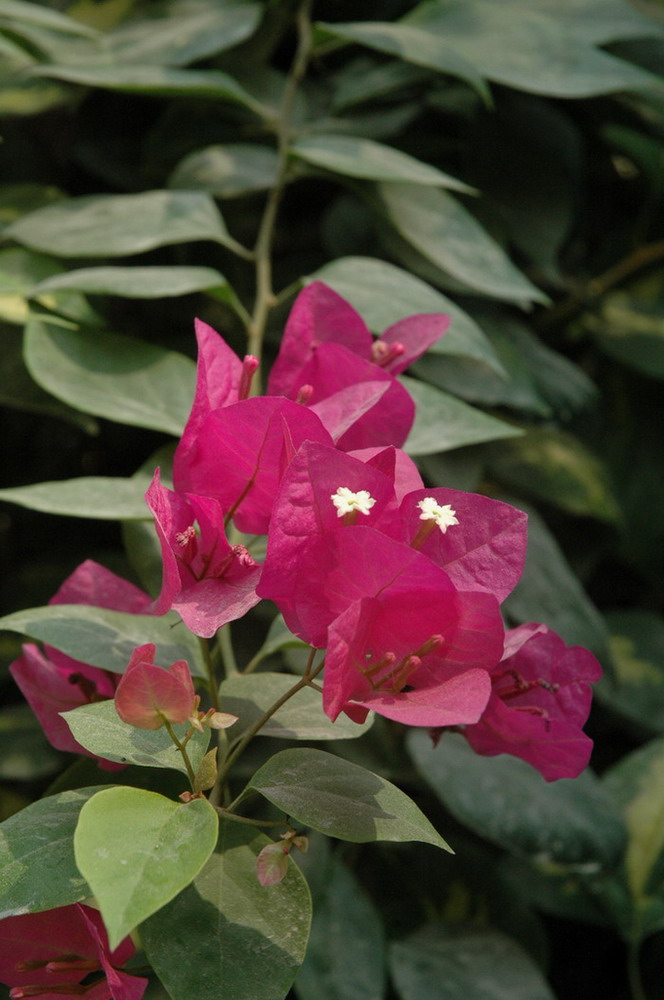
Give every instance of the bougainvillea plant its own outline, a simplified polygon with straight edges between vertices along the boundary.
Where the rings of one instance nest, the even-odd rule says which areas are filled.
[[[463,733],[477,753],[521,756],[548,780],[576,777],[588,763],[592,743],[581,731],[590,709],[590,685],[602,672],[590,651],[567,645],[544,625],[532,624],[506,631],[499,607],[520,577],[527,544],[526,515],[486,496],[424,485],[415,466],[401,449],[414,417],[414,405],[383,359],[411,360],[446,331],[447,316],[414,315],[374,343],[352,308],[322,283],[314,283],[295,300],[271,383],[291,394],[249,395],[255,361],[237,359],[220,336],[200,322],[196,400],[173,460],[174,489],[164,486],[157,468],[144,497],[153,517],[163,565],[161,593],[155,600],[93,561],[78,567],[50,604],[84,603],[119,614],[131,634],[172,634],[165,656],[186,630],[200,647],[195,665],[182,658],[165,665],[160,641],[139,644],[110,671],[29,643],[11,671],[55,747],[92,754],[105,769],[132,765],[180,769],[190,783],[176,798],[118,781],[104,790],[82,789],[66,821],[73,833],[60,869],[49,876],[35,913],[0,920],[8,943],[21,934],[15,962],[5,957],[2,973],[16,998],[73,994],[138,1000],[147,981],[118,971],[132,953],[127,935],[137,933],[154,970],[169,989],[176,954],[158,928],[179,920],[180,907],[206,907],[209,884],[230,864],[227,907],[247,905],[231,882],[235,868],[255,884],[249,898],[269,912],[277,884],[288,914],[297,906],[301,930],[296,936],[282,913],[284,939],[272,938],[271,948],[288,947],[291,975],[302,957],[309,917],[302,877],[288,861],[293,847],[306,851],[308,827],[348,840],[419,840],[445,850],[447,844],[408,796],[383,778],[318,748],[279,751],[246,780],[240,759],[258,736],[288,715],[305,691],[310,719],[327,739],[360,735],[376,714],[401,725],[423,728],[444,755],[446,730]],[[253,672],[258,660],[239,669],[214,643],[215,635],[268,598],[283,615],[283,634],[308,653],[300,669],[270,702],[271,673]],[[252,792],[261,792],[274,809],[246,808]],[[259,712],[250,696],[265,679],[267,701]],[[50,895],[76,916],[70,922],[48,907]],[[219,687],[218,652],[228,676]],[[65,791],[53,797],[59,807],[69,800]],[[80,943],[82,920],[90,942]],[[100,909],[92,918],[82,901]],[[105,976],[81,981],[96,969]]]

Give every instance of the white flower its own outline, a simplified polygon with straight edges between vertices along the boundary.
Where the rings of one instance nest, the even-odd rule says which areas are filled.
[[[448,504],[443,506],[439,505],[434,497],[427,497],[417,503],[421,511],[420,520],[434,520],[442,533],[446,533],[448,527],[459,524],[455,510]]]
[[[362,490],[355,492],[346,487],[339,487],[335,494],[329,495],[332,501],[337,510],[337,516],[342,517],[346,514],[357,511],[367,516],[376,502],[367,490]]]

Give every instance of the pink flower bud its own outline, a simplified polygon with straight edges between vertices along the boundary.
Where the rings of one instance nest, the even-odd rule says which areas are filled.
[[[149,643],[136,648],[128,666],[118,686],[115,697],[116,710],[123,721],[138,728],[153,730],[160,728],[165,722],[180,723],[191,721],[192,716],[198,720],[197,709],[200,698],[195,693],[188,664],[184,660],[177,661],[169,668],[162,668],[154,663],[155,645]]]

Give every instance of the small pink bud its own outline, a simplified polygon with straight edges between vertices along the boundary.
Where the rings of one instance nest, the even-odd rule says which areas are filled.
[[[287,843],[272,843],[265,846],[260,852],[257,858],[256,866],[258,879],[261,885],[268,886],[279,884],[287,874],[291,844]]]
[[[259,366],[259,359],[252,355],[246,355],[243,360],[239,386],[238,391],[238,401],[247,399],[250,394],[253,377]]]
[[[194,692],[192,678],[186,661],[177,661],[169,668],[165,669],[154,664],[155,647],[152,643],[136,648],[128,666],[118,685],[115,696],[115,704],[118,714],[123,721],[138,728],[153,730],[160,728],[165,722],[182,723],[198,718],[197,709],[200,698]]]

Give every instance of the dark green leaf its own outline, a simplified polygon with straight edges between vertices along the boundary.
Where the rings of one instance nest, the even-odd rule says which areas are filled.
[[[48,742],[37,718],[26,704],[16,704],[1,710],[0,715],[0,779],[7,781],[34,781],[56,773],[62,767],[62,757]]]
[[[510,937],[489,928],[428,924],[406,939],[392,943],[390,950],[391,971],[400,1000],[429,1000],[440,993],[440,983],[444,984],[445,1000],[533,1000],[554,1000],[554,995],[533,960]]]
[[[601,678],[596,690],[599,698],[617,712],[647,729],[664,733],[664,621],[661,616],[646,610],[634,609],[610,612],[606,617],[610,635],[610,645],[613,667],[613,678]]]
[[[453,814],[475,832],[518,855],[524,855],[552,865],[580,866],[587,871],[613,867],[624,850],[625,832],[619,811],[589,769],[577,778],[547,782],[530,764],[509,755],[486,757],[475,754],[461,735],[445,734],[436,748],[425,731],[411,731],[408,741],[408,748],[419,773]]]
[[[164,245],[210,240],[237,251],[242,249],[229,235],[224,222],[212,198],[203,191],[175,191],[156,190],[129,195],[93,195],[61,200],[57,203],[24,216],[8,228],[5,235],[29,247],[63,257],[109,257],[133,255]]]
[[[218,819],[214,809],[206,799],[195,799],[185,804],[176,802],[155,793],[133,788],[120,786],[100,791],[82,807],[74,838],[74,849],[77,866],[86,879],[99,905],[112,949],[143,920],[150,916],[171,900],[198,874],[214,849],[218,833]]]
[[[412,455],[425,455],[491,440],[521,435],[520,429],[486,414],[426,383],[402,376],[401,380],[417,404],[415,423],[404,446],[405,450]]]
[[[323,751],[308,749],[288,749],[276,754],[254,774],[246,791],[257,791],[297,821],[332,836],[358,843],[377,840],[396,841],[420,841],[449,850],[448,846],[410,798],[385,779],[365,769]]]
[[[266,889],[259,884],[256,873],[256,859],[260,850],[270,842],[264,834],[242,824],[222,821],[216,850],[190,885],[143,924],[140,931],[148,959],[174,1000],[277,1000],[285,997],[304,957],[311,918],[311,902],[307,886],[296,865],[291,862],[285,880]]]
[[[183,773],[188,773],[182,756],[163,727],[156,730],[139,729],[127,724],[118,716],[113,699],[89,704],[61,713],[78,743],[97,756],[117,762],[177,770]],[[204,728],[202,732],[195,730],[187,745],[187,750],[194,772],[198,769],[207,751],[210,739],[210,729]],[[183,739],[190,727],[187,723],[172,726],[179,739]]]
[[[103,785],[58,793],[35,802],[4,822],[0,828],[0,918],[63,906],[80,901],[90,895],[89,887],[76,866],[73,848],[73,837],[81,808]]]
[[[385,213],[398,234],[427,259],[470,289],[504,300],[547,302],[546,298],[512,263],[506,254],[470,213],[451,195],[446,192],[409,184],[384,183],[379,186],[379,193]]]
[[[595,335],[598,346],[610,356],[652,378],[664,379],[664,308],[660,299],[654,296],[634,295],[624,291],[613,291],[603,298],[599,317],[587,317],[587,324]]]
[[[150,480],[144,479],[125,479],[105,477],[85,477],[77,479],[38,484],[0,490],[0,500],[14,503],[26,508],[53,514],[110,520],[147,519],[151,516],[145,504],[144,495]]]
[[[34,319],[27,325],[25,339],[25,363],[36,382],[57,398],[83,411],[122,423],[151,428],[179,436],[189,413],[194,390],[195,368],[193,361],[183,355],[137,339],[100,331],[88,332],[66,329],[51,322]]]
[[[334,723],[323,712],[320,692],[308,687],[301,690],[270,718],[260,731],[259,735],[295,740],[326,740],[349,739],[359,737],[371,728],[373,717],[371,713],[365,724],[359,725],[342,714]],[[245,675],[231,676],[222,683],[219,692],[222,710],[238,716],[238,722],[233,726],[232,737],[236,736],[253,724],[280,698],[290,690],[298,680],[292,675],[262,672]]]
[[[356,178],[443,187],[467,193],[474,193],[469,186],[432,166],[391,147],[367,139],[341,135],[314,134],[297,139],[290,147],[291,155],[315,166]]]
[[[277,176],[278,158],[276,151],[268,146],[229,143],[224,145],[214,145],[191,153],[178,164],[168,181],[168,187],[175,189],[203,190],[220,198],[228,198],[268,189],[274,185]]]
[[[82,268],[42,280],[32,288],[32,296],[41,296],[44,292],[68,289],[92,294],[115,295],[130,298],[160,298],[184,295],[203,290],[227,288],[227,282],[224,276],[213,268],[201,267],[140,267],[114,267]]]
[[[201,656],[199,640],[179,623],[179,619],[175,614],[159,617],[114,611],[91,606],[62,604],[23,610],[0,618],[0,629],[21,633],[49,644],[79,661],[118,673],[124,671],[135,648],[151,641],[158,646],[157,660],[166,666],[179,659],[188,660],[193,675],[207,677],[207,672]]]

